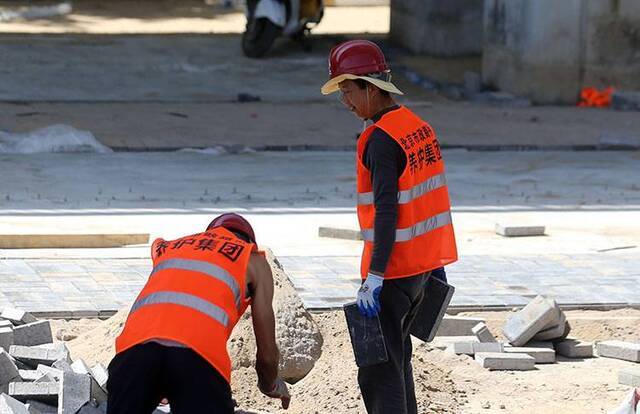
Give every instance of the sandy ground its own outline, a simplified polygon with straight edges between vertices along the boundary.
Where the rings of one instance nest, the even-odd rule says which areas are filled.
[[[617,406],[629,389],[617,383],[618,369],[634,365],[629,362],[604,358],[573,360],[559,358],[556,364],[536,366],[536,370],[527,372],[490,372],[480,367],[470,357],[453,355],[415,341],[413,365],[420,413],[602,413]],[[326,413],[339,413],[352,414],[364,412],[356,381],[356,369],[342,312],[325,312],[313,315],[324,337],[323,353],[310,374],[299,382],[291,386],[292,404],[289,412],[293,414]],[[567,317],[573,328],[570,337],[593,341],[614,339],[639,342],[640,310],[622,309],[613,311],[567,311]],[[61,329],[68,333],[85,331],[92,326],[98,327],[95,331],[86,333],[93,338],[94,349],[90,352],[89,362],[101,361],[106,364],[112,355],[111,343],[122,325],[115,317],[105,322],[86,320],[66,322],[52,321],[55,334]],[[238,368],[233,375],[234,396],[240,407],[269,412],[281,412],[275,402],[264,397],[255,389],[256,377],[253,368]],[[485,317],[490,330],[499,337],[501,326],[510,312],[473,312],[460,315]],[[70,342],[72,354],[75,342]]]
[[[221,1],[174,0],[150,1],[119,1],[115,2],[87,1],[73,1],[73,12],[67,15],[26,21],[14,21],[0,23],[0,33],[46,33],[51,34],[72,33],[95,34],[161,34],[184,33],[240,33],[244,31],[246,20],[244,12],[244,1],[235,1],[232,9],[221,8]],[[313,29],[313,33],[321,34],[330,33],[388,33],[390,10],[388,6],[326,7],[324,17],[318,26]],[[26,3],[19,1],[3,1],[0,10],[20,10]],[[36,2],[32,5],[56,4],[54,2]]]

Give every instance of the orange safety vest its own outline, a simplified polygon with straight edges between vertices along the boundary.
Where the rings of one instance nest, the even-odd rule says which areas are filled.
[[[406,156],[407,164],[404,172],[398,179],[398,216],[395,241],[384,276],[387,279],[408,277],[439,268],[457,260],[457,250],[451,217],[449,197],[444,173],[445,169],[437,139],[432,127],[402,105],[400,108],[384,114],[380,120],[363,131],[357,143],[357,213],[362,235],[365,242],[361,265],[361,274],[363,279],[367,277],[373,250],[375,210],[371,173],[363,164],[363,154],[370,137],[375,128],[381,129],[394,139],[402,148]]]
[[[231,364],[226,345],[231,332],[250,302],[246,297],[246,273],[251,253],[255,245],[239,239],[231,232],[223,228],[216,228],[206,232],[188,236],[172,241],[157,239],[152,246],[153,269],[146,284],[134,302],[122,332],[116,340],[116,353],[120,353],[136,345],[155,339],[175,341],[192,349],[204,358],[230,383]]]

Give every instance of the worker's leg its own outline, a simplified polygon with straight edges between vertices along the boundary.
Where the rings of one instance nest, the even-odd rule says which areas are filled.
[[[175,348],[168,351],[167,363],[168,398],[172,414],[233,414],[234,410],[230,387],[226,380],[204,359],[191,349],[183,348]]]
[[[415,392],[412,363],[412,349],[411,335],[409,334],[411,327],[421,308],[425,295],[425,289],[424,285],[429,275],[427,272],[424,276],[424,283],[413,300],[409,311],[403,322],[404,352],[404,375],[405,393],[407,414],[417,414],[417,404]]]
[[[422,293],[426,278],[423,274],[412,277],[385,281],[380,296],[381,309],[380,320],[389,359],[386,363],[359,369],[358,380],[365,405],[369,414],[407,414],[407,391],[405,383],[405,361],[406,343],[405,339],[409,335],[404,325],[405,320],[414,307],[416,301]]]
[[[108,367],[109,376],[107,384],[108,395],[107,414],[147,414],[152,413],[159,403],[162,397],[161,372],[163,368],[163,347],[155,343],[148,343],[135,346],[115,356]]]
[[[405,338],[404,368],[404,377],[405,393],[407,414],[417,414],[417,403],[415,393],[415,388],[413,374],[413,370],[411,361],[412,357],[412,348],[411,337],[410,335]]]

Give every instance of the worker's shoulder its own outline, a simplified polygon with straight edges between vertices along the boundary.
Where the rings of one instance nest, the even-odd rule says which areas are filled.
[[[271,273],[271,269],[265,254],[263,251],[255,250],[251,252],[249,262],[248,271],[256,275],[259,275],[263,273]]]
[[[365,152],[371,155],[380,154],[390,154],[397,153],[402,150],[399,143],[390,135],[385,131],[377,127],[372,132],[366,147]]]

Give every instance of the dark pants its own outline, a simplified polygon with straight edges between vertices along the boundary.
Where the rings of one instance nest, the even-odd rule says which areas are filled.
[[[385,280],[380,294],[381,310],[379,316],[388,355],[388,362],[359,369],[358,380],[365,406],[369,414],[417,414],[417,409],[411,360],[412,356],[412,344],[409,332],[424,297],[425,286],[429,273],[419,275],[406,278]],[[432,271],[433,277],[446,281],[446,271],[442,268]]]
[[[171,412],[175,414],[232,414],[234,410],[229,383],[210,364],[191,349],[165,346],[152,342],[135,346],[115,356],[108,368],[109,376],[107,384],[108,396],[107,414],[148,414],[153,412],[163,398],[167,398],[171,406]]]

